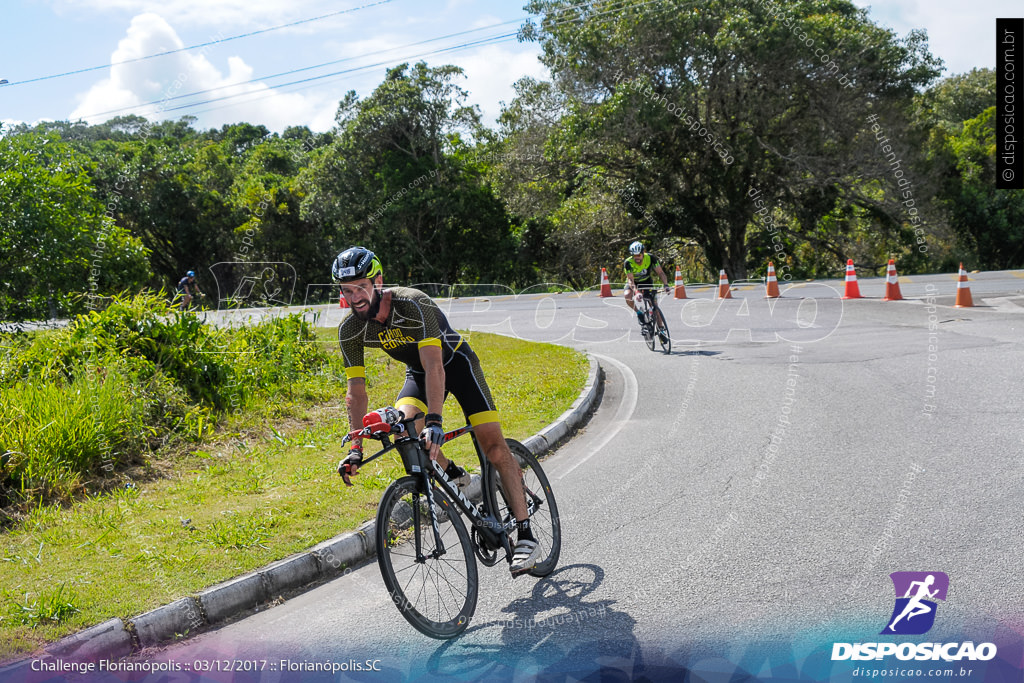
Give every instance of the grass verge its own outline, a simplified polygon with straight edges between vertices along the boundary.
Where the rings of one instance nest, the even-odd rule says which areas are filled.
[[[250,402],[196,448],[157,455],[150,464],[135,471],[137,477],[113,490],[92,494],[68,506],[39,504],[0,537],[0,661],[23,655],[65,635],[113,617],[128,618],[309,547],[371,519],[384,488],[402,472],[397,456],[379,459],[362,470],[352,489],[346,489],[334,469],[341,454],[338,445],[348,427],[343,408],[344,379],[327,374],[303,391],[285,392]],[[587,377],[586,357],[569,349],[474,332],[470,341],[480,357],[508,436],[524,439],[555,419],[576,399]],[[367,378],[371,409],[392,403],[404,379],[404,366],[378,353],[368,352]],[[465,466],[476,462],[469,439],[458,439],[446,453]],[[335,356],[335,329],[317,329],[317,339]],[[461,412],[453,398],[446,404],[447,426],[454,427]],[[325,396],[325,386],[337,387],[333,395]]]

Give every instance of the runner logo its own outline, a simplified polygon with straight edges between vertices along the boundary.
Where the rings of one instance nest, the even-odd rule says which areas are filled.
[[[949,582],[948,575],[942,572],[895,572],[890,575],[893,582],[896,596],[893,613],[881,635],[919,635],[928,632],[933,626],[937,611],[937,600],[946,601]],[[901,661],[989,661],[997,655],[997,646],[993,643],[987,642],[976,645],[973,641],[940,643],[930,642],[903,642],[833,643],[831,661],[882,661],[891,656]]]
[[[948,575],[942,572],[895,572],[890,575],[894,585],[896,597],[895,605],[887,626],[880,634],[918,635],[926,633],[933,626],[937,609],[937,600],[945,601],[949,583]]]

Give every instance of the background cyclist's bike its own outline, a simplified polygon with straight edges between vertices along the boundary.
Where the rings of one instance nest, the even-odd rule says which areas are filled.
[[[493,567],[502,557],[511,565],[512,549],[509,536],[517,523],[507,503],[504,482],[486,457],[469,425],[446,433],[444,443],[469,432],[481,465],[482,502],[476,506],[447,476],[438,463],[430,459],[412,430],[416,417],[405,419],[395,408],[383,408],[365,415],[362,429],[347,434],[342,444],[355,437],[380,439],[385,448],[362,461],[362,466],[396,448],[408,474],[392,483],[381,498],[376,517],[376,545],[381,575],[394,603],[411,625],[426,635],[440,639],[453,638],[465,630],[476,609],[478,584],[476,560]],[[550,484],[535,457],[519,441],[505,439],[523,474],[521,480],[512,484],[523,487],[534,535],[541,548],[540,558],[529,574],[540,577],[551,573],[557,564],[561,543],[559,515]],[[460,513],[471,522],[468,532]]]
[[[640,297],[633,297],[637,309],[641,314],[641,332],[650,350],[655,350],[655,343],[659,343],[664,353],[668,354],[671,350],[671,339],[665,318],[658,304],[655,290],[651,288],[639,288]]]
[[[193,311],[205,311],[210,310],[210,305],[206,297],[205,293],[200,292],[193,296],[186,307],[185,300],[181,292],[177,292],[172,299],[172,307],[182,311],[188,310]]]

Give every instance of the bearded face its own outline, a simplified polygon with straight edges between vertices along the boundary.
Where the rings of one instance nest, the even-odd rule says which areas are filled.
[[[376,317],[380,311],[382,291],[380,282],[375,283],[369,279],[361,279],[341,285],[342,292],[353,314],[362,321],[367,321]]]

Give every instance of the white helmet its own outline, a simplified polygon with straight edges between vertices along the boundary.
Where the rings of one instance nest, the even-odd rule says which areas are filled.
[[[643,253],[644,249],[643,244],[639,241],[635,241],[629,246],[629,250],[632,255],[638,255]]]

